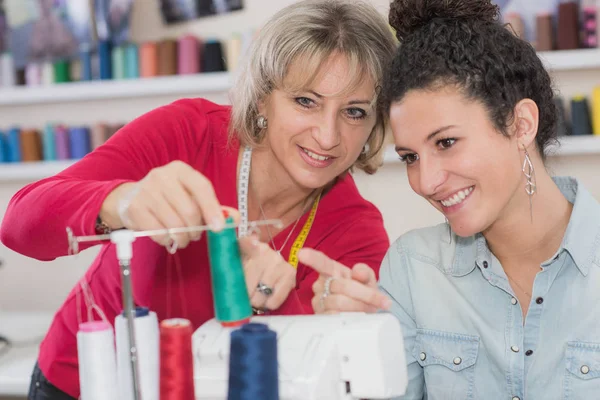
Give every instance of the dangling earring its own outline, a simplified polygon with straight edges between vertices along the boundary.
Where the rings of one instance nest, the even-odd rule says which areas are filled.
[[[532,199],[537,190],[535,176],[535,171],[527,150],[523,144],[524,155],[525,154],[524,162],[522,167],[522,171],[526,179],[525,190],[529,197],[531,222],[533,222]]]
[[[267,123],[267,119],[263,115],[259,115],[257,119],[257,126],[262,130],[266,129],[268,124]]]
[[[452,242],[452,231],[451,226],[447,218],[445,218],[445,221],[448,227],[448,236],[449,236],[448,240],[448,244],[451,244]]]

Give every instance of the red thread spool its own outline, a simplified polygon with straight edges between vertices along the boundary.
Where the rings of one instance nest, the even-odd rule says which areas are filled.
[[[160,325],[160,400],[195,400],[194,388],[192,344],[192,327],[190,321],[186,319],[178,319],[177,318],[163,320]]]

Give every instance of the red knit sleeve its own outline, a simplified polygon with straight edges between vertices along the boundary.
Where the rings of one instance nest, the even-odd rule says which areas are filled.
[[[21,254],[44,261],[51,260],[68,254],[67,226],[71,228],[75,235],[93,235],[95,231],[95,222],[104,199],[115,187],[123,183],[140,180],[152,169],[176,160],[188,162],[199,157],[209,141],[205,139],[209,125],[207,115],[202,112],[199,100],[183,100],[158,108],[139,117],[121,129],[105,143],[59,174],[27,185],[14,195],[9,204],[0,228],[0,239],[5,246]],[[87,247],[82,243],[80,249]]]

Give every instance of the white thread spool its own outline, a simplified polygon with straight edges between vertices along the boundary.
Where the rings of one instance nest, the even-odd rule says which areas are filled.
[[[13,58],[11,53],[4,53],[0,55],[0,74],[1,72],[0,86],[5,87],[12,87],[16,85],[16,73],[14,65]]]
[[[134,326],[136,344],[138,359],[140,395],[143,400],[159,400],[160,393],[159,336],[159,327],[156,314],[143,308],[137,308]],[[117,358],[117,366],[120,400],[134,400],[130,361],[127,318],[122,314],[116,316],[115,323]]]
[[[112,327],[106,322],[101,321],[99,322],[89,322],[80,324],[77,336],[78,359],[79,363],[80,396],[81,400],[96,400],[117,399],[117,375],[115,355],[114,338]]]
[[[44,63],[43,63],[41,69],[42,67],[41,77],[42,85],[46,85],[45,86],[53,84],[55,80],[54,77],[54,71],[53,64],[50,62],[46,62]]]
[[[35,63],[31,63],[26,66],[25,78],[27,86],[37,86],[41,84],[42,80],[42,65]]]

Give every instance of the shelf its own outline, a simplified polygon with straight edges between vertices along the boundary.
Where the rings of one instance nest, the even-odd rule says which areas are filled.
[[[23,181],[34,181],[48,177],[58,173],[76,162],[76,160],[66,160],[64,161],[46,161],[34,162],[12,163],[4,163],[0,164],[0,182]]]
[[[64,161],[47,161],[20,163],[8,163],[0,164],[0,182],[18,182],[33,181],[45,178],[58,173],[76,162],[76,160],[68,160]],[[561,145],[558,149],[553,148],[549,149],[549,156],[571,156],[600,154],[600,136],[593,136],[568,137],[561,138]],[[397,155],[394,150],[394,146],[391,145],[386,148],[384,159],[384,164],[401,163]]]
[[[600,69],[600,49],[592,49],[560,50],[554,51],[538,52],[538,55],[543,62],[546,68],[551,71],[562,71],[588,69]]]
[[[600,156],[600,136],[594,135],[588,135],[584,136],[580,136],[560,137],[560,146],[556,147],[550,147],[547,152],[549,157],[571,156],[588,155],[596,154]],[[393,145],[389,145],[386,149],[384,157],[384,164],[393,163],[400,163],[399,157],[396,153]]]
[[[207,93],[228,91],[231,86],[231,74],[226,72],[216,72],[191,75],[183,75],[133,79],[61,83],[48,86],[26,87],[22,86],[0,89],[0,105],[8,106],[49,103],[140,97],[162,95],[191,95],[200,96]]]

